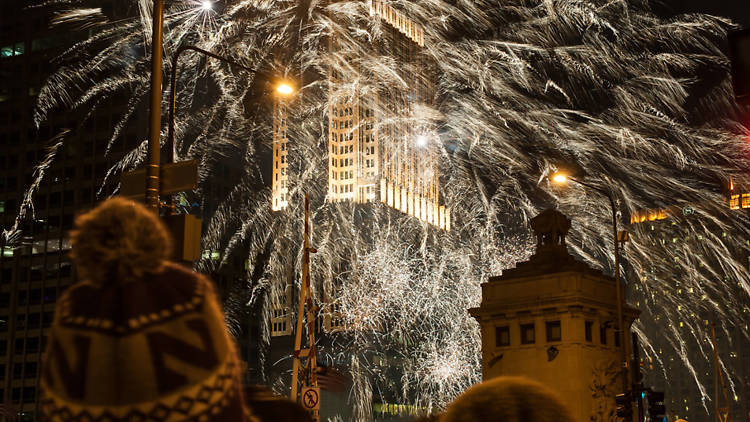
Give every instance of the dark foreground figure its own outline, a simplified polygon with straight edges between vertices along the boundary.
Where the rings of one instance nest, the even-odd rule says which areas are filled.
[[[254,415],[259,419],[259,422],[312,422],[312,419],[307,411],[299,404],[285,397],[281,397],[274,394],[262,386],[249,386],[244,390],[247,402],[253,410]]]
[[[105,201],[95,209],[78,217],[71,235],[72,257],[82,281],[68,289],[59,301],[46,352],[41,382],[43,420],[52,422],[87,421],[93,422],[110,421],[256,421],[244,404],[239,361],[233,343],[227,333],[221,309],[212,284],[202,276],[168,261],[171,253],[171,240],[165,228],[154,214],[139,204],[117,198]]]
[[[557,395],[546,387],[534,381],[519,377],[498,377],[473,386],[457,398],[437,420],[441,422],[574,422],[568,410]]]

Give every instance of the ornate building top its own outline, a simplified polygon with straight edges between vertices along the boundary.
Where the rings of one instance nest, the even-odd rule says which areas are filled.
[[[532,219],[531,224],[537,239],[536,251],[528,261],[518,263],[515,268],[505,270],[501,276],[491,278],[490,281],[498,281],[513,278],[542,275],[570,271],[585,273],[596,276],[610,278],[599,271],[590,267],[584,263],[576,260],[567,250],[565,238],[571,226],[571,219],[555,209],[547,209]]]
[[[559,211],[552,209],[547,209],[535,217],[531,221],[531,225],[537,237],[537,253],[540,248],[555,247],[561,247],[565,248],[565,237],[571,226],[571,220]]]

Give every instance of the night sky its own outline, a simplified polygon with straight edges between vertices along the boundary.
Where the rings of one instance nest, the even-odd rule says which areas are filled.
[[[705,13],[720,16],[728,17],[746,28],[750,27],[750,0],[655,0],[654,3],[662,3],[668,10],[671,9],[672,14],[687,13]]]

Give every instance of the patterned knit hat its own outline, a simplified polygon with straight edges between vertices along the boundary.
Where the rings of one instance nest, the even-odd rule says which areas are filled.
[[[74,261],[86,278],[66,291],[58,303],[44,361],[41,382],[43,419],[54,422],[149,421],[254,421],[243,402],[239,361],[232,341],[227,333],[219,303],[212,285],[205,277],[159,258],[165,258],[170,251],[154,251],[153,246],[138,243],[162,237],[164,246],[170,244],[165,229],[154,215],[140,205],[120,199],[106,201],[92,212],[77,218],[75,231],[71,234]],[[100,251],[104,247],[119,249],[118,253]],[[138,250],[150,252],[151,258],[139,256]],[[131,231],[134,225],[148,233]],[[132,265],[146,265],[136,269]]]

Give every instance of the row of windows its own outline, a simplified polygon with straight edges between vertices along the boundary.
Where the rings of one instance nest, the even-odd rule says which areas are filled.
[[[339,190],[339,185],[334,185],[332,184],[331,188],[334,193],[348,193],[353,192],[353,184],[349,184],[341,185]]]
[[[51,230],[61,229],[66,230],[71,228],[73,223],[73,214],[66,214],[62,215],[50,215],[35,219],[32,225],[32,221],[27,221],[23,222],[22,227],[23,232],[29,233],[33,230],[34,233],[42,233],[48,228]],[[11,212],[16,210],[16,208],[11,206],[7,201],[3,208],[0,206],[0,215],[6,210]],[[34,249],[34,254],[44,253],[44,249]],[[37,213],[47,207],[36,206]],[[53,252],[57,248],[50,248],[49,252]],[[56,243],[58,242],[50,240],[50,243]]]
[[[333,179],[336,180],[349,180],[353,179],[354,175],[354,171],[344,171],[338,172],[334,171],[332,174]]]
[[[54,303],[57,298],[57,287],[45,287],[43,290],[39,288],[28,290],[24,290],[17,292],[17,305],[21,306],[32,305],[38,305],[42,303]],[[6,292],[2,292],[0,295],[0,308],[10,306],[10,293]]]
[[[352,158],[346,158],[340,159],[332,158],[331,160],[332,166],[337,167],[343,167],[352,166],[354,163]]]
[[[13,370],[11,375],[12,379],[31,378],[36,378],[38,374],[38,362],[26,362],[24,363],[15,363],[13,366]],[[0,364],[0,380],[5,380],[6,365],[4,364]]]
[[[56,34],[56,35],[43,38],[35,39],[31,41],[31,51],[35,52],[47,49],[58,47],[71,41],[66,37],[62,37]],[[0,58],[19,56],[25,53],[25,42],[18,42],[0,47]]]
[[[352,145],[347,145],[341,146],[333,145],[332,148],[332,154],[337,154],[335,155],[352,153],[354,149],[353,150],[354,146]]]
[[[342,142],[349,141],[353,140],[353,133],[349,133],[347,134],[339,134],[339,142]],[[332,137],[335,142],[336,139],[336,134],[332,134]]]
[[[547,321],[545,324],[547,342],[561,341],[561,322],[559,321]],[[533,344],[536,342],[535,327],[534,323],[520,324],[521,338],[521,345]],[[510,335],[510,326],[500,326],[495,328],[496,347],[511,346]]]
[[[750,193],[744,193],[742,194],[732,194],[730,197],[729,208],[731,209],[750,208]]]
[[[77,173],[75,169],[67,168],[64,173],[62,169],[49,171],[44,179],[49,185],[66,183],[70,182],[75,178]],[[82,166],[82,170],[81,177],[86,180],[96,177],[96,179],[103,179],[109,168],[103,163],[96,165],[96,172],[93,166],[89,164]],[[9,175],[6,177],[0,176],[0,190],[5,189],[11,192],[17,191],[18,185],[18,178],[14,175]],[[38,203],[42,206],[46,206],[46,197],[38,194],[35,198],[35,204]],[[24,178],[26,186],[32,184],[34,177],[32,173],[26,173]],[[51,197],[49,201],[56,201],[56,203],[51,203],[50,206],[59,206],[60,203],[59,198]],[[68,196],[65,200],[73,200],[73,191],[65,191]],[[13,170],[18,166],[11,161],[9,169]],[[27,162],[36,165],[37,161],[30,157]],[[83,189],[80,195],[85,196]],[[55,193],[51,195],[59,195],[59,193]],[[85,191],[90,193],[90,190]]]
[[[353,121],[351,120],[338,120],[334,119],[332,122],[332,128],[335,129],[344,129],[353,128]]]
[[[562,341],[561,321],[556,320],[554,321],[546,321],[545,326],[546,342],[555,342]],[[527,324],[520,324],[520,340],[522,345],[528,345],[536,343],[535,323],[529,323]],[[497,326],[495,329],[495,343],[496,347],[505,347],[511,345],[510,330],[510,326]],[[593,321],[585,321],[585,340],[588,342],[593,342]],[[605,323],[600,326],[600,341],[602,345],[607,345],[607,331],[608,327]],[[615,345],[619,347],[620,339],[615,335]]]
[[[20,338],[16,338],[14,344],[14,354],[34,354],[43,351],[46,345],[47,336],[43,336],[40,341],[39,337]],[[8,351],[8,339],[0,339],[0,356],[5,356]]]
[[[16,330],[30,329],[47,328],[51,326],[53,319],[53,312],[49,311],[49,312],[40,313],[36,312],[27,314],[20,314],[16,316]],[[6,332],[8,329],[8,316],[4,316],[0,315],[0,332]]]
[[[21,396],[23,391],[23,403],[32,403],[36,402],[36,388],[32,386],[33,387],[16,387],[11,389],[11,399],[12,403],[16,404],[21,403]],[[33,420],[33,413],[25,412],[19,412],[18,416],[20,421],[29,421]],[[4,397],[4,389],[0,388],[0,397]]]
[[[335,107],[334,106],[333,111],[334,116],[344,116],[353,115],[353,111],[352,107],[345,107],[342,109]]]

